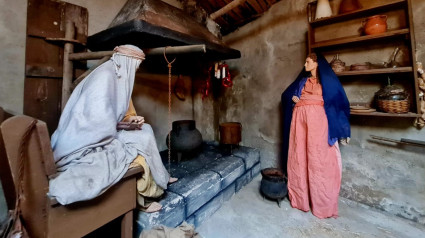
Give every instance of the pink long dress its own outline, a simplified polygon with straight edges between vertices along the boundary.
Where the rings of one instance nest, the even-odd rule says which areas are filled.
[[[295,106],[293,113],[290,132],[288,158],[288,186],[289,196],[292,207],[308,212],[311,208],[312,214],[319,218],[338,217],[338,199],[341,181],[341,157],[337,141],[333,146],[329,146],[328,141],[328,124],[327,117],[325,112],[321,86],[316,78],[309,78],[306,83],[303,90],[299,101]]]

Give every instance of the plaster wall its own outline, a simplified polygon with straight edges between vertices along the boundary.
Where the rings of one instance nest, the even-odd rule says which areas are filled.
[[[18,0],[14,1],[0,0],[0,57],[2,61],[0,65],[0,106],[8,110],[18,113],[22,113],[23,109],[24,74],[25,56],[25,44],[26,18],[27,0]]]
[[[14,1],[0,0],[0,57],[2,60],[0,64],[0,106],[7,110],[12,111],[15,113],[22,113],[23,109],[24,74],[25,56],[25,45],[26,13],[26,0],[18,0]],[[0,222],[3,221],[7,214],[7,209],[5,200],[3,194],[3,190],[0,183]]]
[[[296,78],[303,66],[307,49],[306,37],[307,27],[306,7],[308,0],[286,0],[276,4],[260,18],[224,38],[230,46],[240,50],[242,54],[241,59],[228,61],[234,76],[234,87],[226,91],[213,105],[219,109],[219,121],[240,121],[243,126],[243,145],[261,148],[261,167],[280,166],[281,124],[280,97],[285,88]],[[425,167],[424,148],[384,143],[372,140],[369,135],[375,135],[397,139],[407,138],[425,141],[425,129],[419,130],[412,127],[413,119],[362,117],[351,117],[352,139],[349,146],[341,146],[343,162],[343,172],[341,196],[381,209],[390,213],[425,225],[425,205],[423,201],[425,194]],[[422,15],[425,9],[425,0],[414,0],[412,5],[416,38],[417,57],[419,61],[425,61],[425,20]],[[378,60],[387,59],[392,48],[374,53],[372,58]],[[347,90],[347,94],[350,99],[359,97],[357,90]]]

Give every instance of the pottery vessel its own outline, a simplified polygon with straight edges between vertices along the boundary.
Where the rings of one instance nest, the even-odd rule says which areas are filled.
[[[260,187],[260,191],[262,195],[268,198],[277,200],[277,201],[280,208],[280,201],[286,196],[288,192],[287,185],[287,180],[283,173],[278,169],[276,168],[268,168],[261,170],[262,178]]]
[[[332,12],[330,4],[328,0],[318,0],[317,6],[316,8],[316,12],[315,19],[318,19],[326,17],[330,17],[332,14]]]
[[[170,142],[171,146],[171,150],[175,152],[190,152],[199,148],[202,144],[202,136],[200,132],[196,128],[196,124],[194,120],[182,120],[178,121],[174,121],[172,124],[172,130],[170,133],[171,137]],[[168,135],[166,141],[168,147]]]
[[[364,29],[364,33],[367,35],[371,35],[383,33],[387,31],[387,16],[385,15],[377,15],[366,18],[362,23]]]
[[[361,6],[358,0],[342,0],[339,7],[339,14],[347,13],[353,11],[357,10],[361,8]]]
[[[334,71],[335,72],[341,72],[345,71],[345,62],[344,62],[339,59],[339,55],[337,54],[333,59],[330,64],[332,68]]]
[[[224,122],[226,123],[222,123],[219,125],[220,137],[220,144],[224,144],[237,145],[241,142],[241,137],[242,127],[241,123],[237,122]]]

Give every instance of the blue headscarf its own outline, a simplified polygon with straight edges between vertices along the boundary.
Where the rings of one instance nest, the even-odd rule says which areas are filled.
[[[328,142],[331,147],[338,139],[351,137],[349,119],[350,115],[350,111],[348,99],[342,86],[338,78],[326,60],[321,54],[317,54],[318,69],[318,73],[323,92],[324,106],[328,121]],[[295,104],[292,100],[292,96],[300,96],[309,75],[310,74],[303,69],[296,79],[282,94],[281,99],[281,103],[283,115],[283,137],[282,150],[283,170],[286,174],[287,166],[287,160],[289,144],[289,138],[293,108]]]

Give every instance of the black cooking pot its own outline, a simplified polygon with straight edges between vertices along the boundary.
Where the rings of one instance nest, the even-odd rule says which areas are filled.
[[[277,200],[278,205],[280,208],[280,201],[286,196],[288,192],[287,187],[287,179],[285,176],[279,169],[275,168],[268,168],[261,170],[262,177],[260,190],[263,196],[268,197],[266,198]]]
[[[199,148],[202,144],[202,136],[200,132],[196,128],[196,124],[194,120],[181,120],[172,122],[172,127],[170,143],[171,143],[171,150],[174,152],[190,152]],[[168,147],[168,135],[165,141]]]

